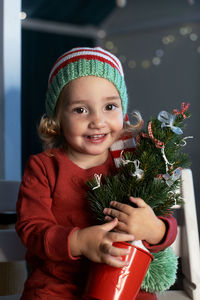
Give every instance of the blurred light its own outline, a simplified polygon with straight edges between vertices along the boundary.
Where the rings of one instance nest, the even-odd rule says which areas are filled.
[[[124,55],[120,55],[119,58],[122,63],[125,63],[126,61],[126,57]]]
[[[168,38],[170,43],[174,42],[175,40],[175,39],[174,35],[169,35]]]
[[[200,55],[200,46],[197,47],[197,51]]]
[[[136,68],[136,61],[134,60],[129,60],[128,65],[128,67],[132,69]]]
[[[164,55],[164,51],[161,49],[157,49],[155,52],[156,56],[158,57],[162,57]]]
[[[160,65],[161,61],[162,60],[158,57],[154,57],[152,60],[152,63],[156,66]]]
[[[185,27],[181,27],[179,30],[179,31],[181,35],[185,35],[189,32],[187,32],[187,28]]]
[[[22,11],[21,13],[20,11],[20,18],[21,20],[25,20],[27,17],[27,16],[26,12]]]
[[[116,5],[121,8],[122,8],[126,6],[127,2],[126,0],[116,0]]]
[[[179,33],[182,35],[186,35],[191,33],[192,31],[192,27],[190,26],[183,26],[185,27],[181,27],[179,30]]]
[[[111,50],[112,53],[115,54],[118,52],[118,49],[115,45]]]
[[[189,36],[192,41],[197,41],[198,37],[199,36],[195,33],[191,33],[190,36]]]
[[[167,45],[168,44],[170,43],[169,37],[167,36],[163,37],[162,40],[163,44]]]
[[[143,60],[141,64],[142,68],[146,69],[149,68],[151,64],[149,60]]]
[[[105,47],[109,50],[112,50],[114,46],[114,43],[112,41],[108,41],[105,43]]]
[[[163,44],[165,44],[166,45],[175,41],[175,39],[174,35],[167,35],[169,36],[164,36],[162,39]]]
[[[188,0],[189,5],[194,5],[195,4],[195,0]]]
[[[105,38],[106,34],[107,33],[103,30],[99,30],[97,33],[98,37],[101,38]]]

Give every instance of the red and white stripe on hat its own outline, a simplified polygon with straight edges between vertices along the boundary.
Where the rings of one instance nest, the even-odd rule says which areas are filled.
[[[94,60],[98,60],[109,64],[114,68],[118,70],[119,74],[123,77],[124,75],[121,63],[117,57],[109,52],[105,50],[100,47],[90,48],[85,47],[81,47],[79,48],[73,48],[72,50],[65,53],[60,57],[58,59],[55,63],[50,73],[49,78],[49,85],[52,81],[53,77],[57,74],[59,70],[65,67],[69,64],[77,61],[81,59]]]

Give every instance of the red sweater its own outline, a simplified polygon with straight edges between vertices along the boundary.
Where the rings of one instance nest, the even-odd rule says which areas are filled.
[[[62,300],[67,299],[76,300],[80,300],[87,276],[88,266],[89,262],[84,256],[80,259],[73,258],[70,253],[69,246],[69,239],[71,234],[76,227],[82,228],[96,224],[90,211],[86,197],[87,186],[85,184],[88,179],[92,179],[95,173],[100,174],[107,174],[111,172],[116,172],[113,160],[110,153],[106,162],[102,165],[85,170],[79,167],[69,160],[65,153],[62,150],[54,149],[48,154],[44,152],[37,155],[31,156],[26,166],[19,193],[17,208],[18,220],[16,224],[16,229],[27,249],[26,259],[32,270],[30,275],[25,284],[25,288],[21,300],[46,300]],[[145,242],[145,246],[152,252],[157,252],[169,246],[175,240],[176,234],[176,222],[173,217],[163,218],[167,226],[167,230],[164,241],[161,244],[152,246]],[[142,299],[155,299],[152,294],[141,295]],[[141,299],[139,295],[137,299]]]

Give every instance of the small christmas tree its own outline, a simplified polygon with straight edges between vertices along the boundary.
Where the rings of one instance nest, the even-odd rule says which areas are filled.
[[[91,189],[88,193],[88,197],[91,208],[97,220],[103,223],[105,222],[104,208],[110,207],[110,201],[116,201],[134,206],[129,199],[130,196],[142,198],[154,211],[157,216],[169,215],[172,211],[173,206],[177,204],[182,204],[182,199],[179,191],[181,170],[190,166],[190,160],[188,155],[182,151],[188,137],[182,138],[185,119],[191,115],[188,111],[189,104],[182,103],[181,111],[173,110],[172,114],[165,111],[161,111],[156,118],[152,118],[148,121],[146,130],[142,130],[136,138],[136,146],[135,151],[127,152],[127,148],[121,151],[121,163],[119,167],[119,172],[114,176],[105,176],[101,181],[101,175],[98,175],[88,184]],[[153,280],[150,275],[151,271],[147,275],[148,278],[143,288],[150,292],[167,290],[174,282],[176,277],[177,260],[174,254],[166,248],[163,253],[155,254],[156,259],[152,263],[152,273],[156,274],[156,267],[158,264],[160,272],[161,265],[159,262],[163,261],[163,269],[168,270],[163,277],[163,281],[159,278],[155,282],[155,275]]]
[[[121,152],[121,163],[118,174],[114,176],[105,176],[101,183],[97,189],[97,178],[88,183],[91,189],[88,194],[89,201],[92,209],[97,219],[104,223],[104,218],[103,209],[110,206],[110,201],[117,201],[131,205],[135,205],[129,201],[129,196],[140,197],[154,210],[155,215],[166,215],[171,213],[172,206],[176,204],[182,204],[181,194],[177,192],[180,182],[180,177],[182,168],[186,168],[190,166],[190,160],[188,155],[182,151],[183,147],[186,143],[184,138],[182,137],[185,119],[191,115],[187,111],[189,104],[183,103],[181,112],[174,110],[172,114],[164,111],[160,112],[157,118],[152,118],[147,124],[147,129],[140,132],[136,139],[137,146],[134,152]]]

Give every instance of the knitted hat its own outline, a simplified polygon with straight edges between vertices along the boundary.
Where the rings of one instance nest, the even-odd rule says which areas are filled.
[[[119,93],[121,99],[122,105],[123,115],[125,116],[127,110],[128,98],[127,93],[122,66],[118,58],[109,52],[99,47],[89,48],[82,47],[80,48],[75,48],[65,53],[60,57],[57,60],[52,69],[50,73],[48,84],[48,89],[46,97],[46,112],[48,116],[54,116],[55,110],[56,105],[60,94],[64,86],[68,83],[74,79],[85,76],[95,76],[107,79],[114,84]]]

